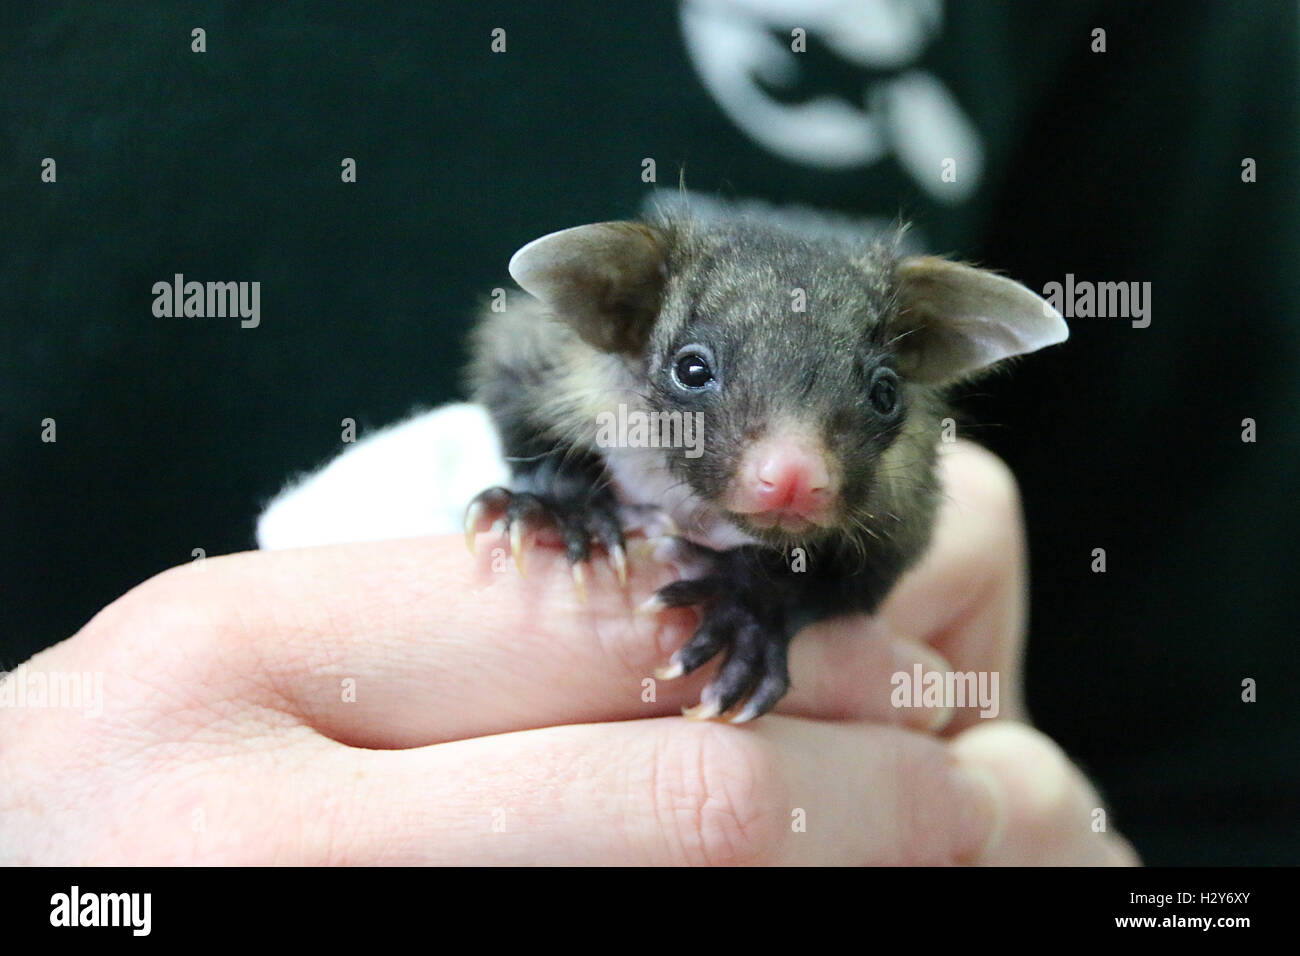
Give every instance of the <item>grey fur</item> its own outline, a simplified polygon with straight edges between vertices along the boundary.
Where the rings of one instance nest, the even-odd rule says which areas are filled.
[[[1005,278],[945,260],[899,254],[899,237],[859,242],[794,232],[777,221],[743,216],[696,219],[683,207],[666,207],[641,223],[603,223],[556,232],[526,245],[511,259],[511,274],[535,299],[521,299],[501,313],[488,312],[475,333],[470,377],[475,396],[491,410],[513,467],[512,489],[488,489],[469,512],[474,522],[483,508],[504,509],[507,524],[546,513],[562,530],[571,563],[584,561],[592,537],[613,554],[623,554],[619,506],[648,504],[669,510],[686,538],[709,549],[700,580],[676,582],[658,592],[663,605],[706,604],[700,628],[674,658],[680,675],[729,647],[717,680],[704,693],[699,715],[710,716],[746,703],[737,719],[750,719],[773,708],[789,686],[785,645],[802,626],[819,618],[874,609],[929,543],[938,501],[937,456],[947,383],[1065,337],[1064,321],[1031,292]],[[798,532],[761,526],[728,508],[738,467],[753,443],[774,427],[816,447],[838,489],[832,513]],[[698,415],[704,420],[704,444],[694,457],[674,448],[608,449],[598,444],[598,422],[622,406],[630,413]],[[698,388],[685,387],[672,373],[683,353],[706,360],[712,374]],[[812,574],[795,573],[783,556],[796,546],[805,548]],[[872,384],[884,380],[887,398],[872,400]]]
[[[994,294],[1007,294],[1001,282],[1038,302],[1026,289],[969,268],[897,254],[900,231],[888,239],[851,243],[837,237],[817,238],[783,229],[779,222],[743,217],[696,220],[683,208],[664,207],[643,224],[613,223],[567,230],[526,246],[511,263],[519,280],[548,301],[523,300],[503,313],[488,313],[476,334],[471,378],[476,396],[512,422],[553,441],[601,454],[595,443],[597,415],[623,404],[640,411],[704,411],[706,446],[699,460],[665,451],[664,466],[706,502],[719,501],[743,449],[775,418],[796,419],[819,434],[843,479],[841,518],[830,532],[897,542],[911,553],[924,546],[934,506],[934,456],[945,407],[940,388],[924,374],[923,350],[934,354],[936,334],[949,331],[930,305],[953,310],[927,287],[911,302],[900,278],[900,262],[929,277],[940,263],[970,287],[977,303],[991,279]],[[677,347],[698,339],[717,355],[724,386],[716,397],[682,396],[666,372]],[[866,388],[872,369],[883,364],[902,372],[905,413],[899,422],[882,423],[871,407]],[[797,543],[778,532],[757,529],[729,516],[745,533],[779,546]],[[805,312],[792,311],[796,293],[805,299]],[[992,317],[998,330],[1008,324],[1005,317]]]

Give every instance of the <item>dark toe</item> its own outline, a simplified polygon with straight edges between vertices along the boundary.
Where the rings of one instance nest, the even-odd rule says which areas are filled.
[[[756,687],[740,711],[733,719],[733,723],[743,723],[770,712],[785,695],[791,686],[788,671],[786,641],[770,641],[765,650],[763,674]]]
[[[712,695],[716,698],[720,712],[724,713],[733,709],[755,689],[765,675],[764,646],[767,638],[756,624],[747,624],[738,631],[731,651],[711,685]]]
[[[677,580],[657,590],[654,599],[664,607],[683,607],[702,603],[713,598],[717,593],[720,581],[714,578]]]
[[[555,517],[563,538],[568,562],[574,564],[587,561],[590,555],[590,535],[587,524],[582,515],[572,511],[562,511],[556,513]]]
[[[673,655],[672,662],[681,675],[692,673],[713,658],[720,651],[731,644],[736,634],[737,623],[733,617],[725,613],[708,614],[689,640]]]

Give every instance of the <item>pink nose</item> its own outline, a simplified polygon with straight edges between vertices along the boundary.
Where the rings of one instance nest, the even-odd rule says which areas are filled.
[[[733,487],[732,510],[738,513],[758,515],[785,515],[806,519],[814,519],[821,515],[834,500],[835,490],[823,456],[800,443],[776,438],[753,448],[743,463]]]

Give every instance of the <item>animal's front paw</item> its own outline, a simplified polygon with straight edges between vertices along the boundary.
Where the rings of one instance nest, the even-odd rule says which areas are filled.
[[[650,613],[670,607],[701,606],[701,623],[691,638],[671,658],[668,665],[655,673],[661,679],[671,679],[691,673],[722,652],[726,654],[715,678],[704,688],[699,705],[683,712],[694,719],[711,719],[728,713],[731,723],[744,723],[770,711],[790,688],[787,660],[789,637],[781,603],[770,591],[725,571],[694,579],[677,581],[659,590],[644,607]]]
[[[501,521],[509,538],[513,557],[521,574],[525,573],[524,538],[544,529],[556,530],[561,536],[579,595],[585,597],[584,563],[589,560],[592,543],[604,547],[621,583],[625,585],[627,580],[627,565],[624,536],[617,505],[612,497],[598,494],[583,498],[565,499],[549,495],[514,491],[501,487],[493,487],[481,493],[472,500],[466,512],[465,527],[467,544],[473,552],[474,534]]]

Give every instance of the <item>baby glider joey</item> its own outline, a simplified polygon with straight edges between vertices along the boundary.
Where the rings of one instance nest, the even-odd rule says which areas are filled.
[[[698,607],[698,630],[658,673],[662,679],[685,675],[719,655],[722,663],[689,716],[747,721],[772,709],[789,688],[786,647],[800,628],[819,619],[875,610],[902,573],[923,554],[937,509],[936,453],[945,411],[943,388],[1006,359],[1067,339],[1063,318],[1034,293],[1008,278],[942,258],[898,255],[898,237],[855,243],[792,232],[776,220],[721,216],[701,222],[685,210],[661,210],[642,222],[603,222],[559,231],[530,242],[513,256],[508,271],[531,297],[485,315],[473,338],[470,377],[475,397],[490,410],[512,470],[511,486],[488,489],[474,499],[466,516],[467,534],[503,521],[518,562],[525,534],[547,526],[561,535],[579,588],[593,544],[603,549],[623,582],[626,578],[625,533],[657,513],[672,520],[674,558],[685,576],[658,591],[646,608]],[[702,427],[693,449],[602,440],[601,423],[620,415],[662,422],[688,415]]]

